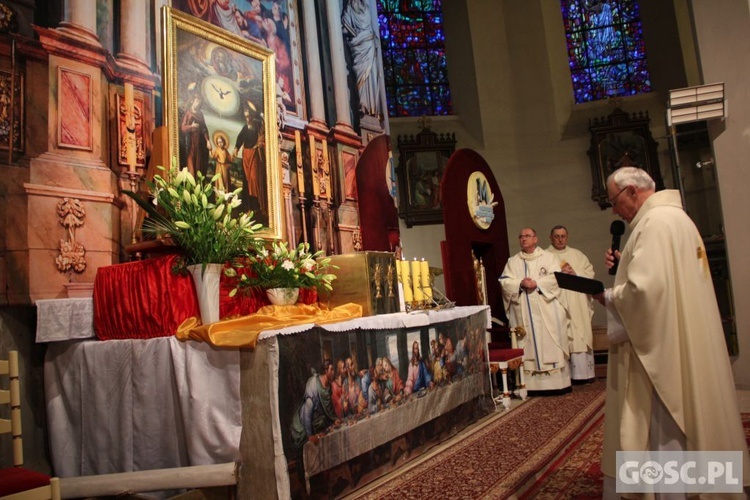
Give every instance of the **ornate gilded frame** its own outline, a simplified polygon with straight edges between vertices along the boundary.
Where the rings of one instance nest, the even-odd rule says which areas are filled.
[[[448,161],[455,150],[456,142],[455,133],[437,135],[427,125],[416,136],[410,135],[398,136],[397,143],[399,155],[398,177],[399,195],[399,217],[404,220],[408,228],[416,225],[443,224],[443,210],[440,198],[440,184]]]
[[[262,149],[262,156],[265,160],[267,203],[263,221],[257,213],[256,220],[266,223],[266,228],[258,234],[265,239],[281,239],[283,234],[282,182],[278,140],[277,109],[275,94],[275,56],[270,50],[165,5],[162,9],[164,78],[164,115],[169,137],[169,157],[180,166],[184,166],[187,155],[181,149],[181,122],[189,103],[197,93],[201,98],[201,113],[212,147],[216,147],[214,135],[223,132],[229,139],[228,150],[234,151],[235,138],[244,125],[243,110],[249,106],[259,115],[265,129],[265,145]],[[242,198],[246,199],[250,196],[244,186],[248,184],[241,157],[238,168],[236,159],[232,164],[232,172],[239,172],[239,182],[243,187]]]
[[[287,125],[293,122],[298,129],[302,127],[296,124],[303,124],[306,97],[304,91],[304,81],[305,75],[300,71],[303,66],[302,62],[299,12],[296,0],[283,0],[277,3],[281,9],[280,14],[288,19],[287,38],[281,40],[285,54],[276,57],[276,76],[282,78],[282,87],[277,95],[285,109]],[[213,2],[203,1],[190,1],[178,2],[172,1],[173,7],[230,32],[238,30],[239,26],[231,27],[222,26],[221,22],[212,12],[214,8],[222,9]],[[233,0],[230,4],[230,9],[247,19],[252,6],[252,0]],[[253,36],[245,31],[244,39],[262,44],[269,45],[267,41]],[[271,1],[265,1],[266,7],[260,7],[264,10]]]
[[[622,166],[634,166],[646,170],[655,181],[657,190],[663,189],[664,186],[659,167],[657,151],[658,144],[653,138],[650,128],[650,119],[647,111],[629,114],[618,108],[606,117],[598,117],[589,121],[591,140],[588,152],[592,173],[592,199],[603,210],[611,206],[608,200],[606,180],[613,171]]]
[[[16,72],[14,76],[15,80],[13,84],[10,83],[13,76],[12,71],[0,70],[0,150],[8,150],[10,145],[11,135],[13,144],[12,148],[14,153],[22,153],[25,148],[24,106],[25,101],[24,96],[24,74]]]

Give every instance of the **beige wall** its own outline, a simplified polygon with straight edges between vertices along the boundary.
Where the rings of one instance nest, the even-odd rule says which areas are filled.
[[[731,272],[740,354],[739,358],[732,360],[736,383],[744,388],[750,388],[750,310],[746,307],[750,300],[750,259],[748,249],[750,245],[750,233],[747,229],[747,218],[750,213],[750,200],[747,177],[750,164],[750,96],[747,85],[750,80],[750,66],[745,61],[750,50],[750,9],[746,0],[725,0],[721,2],[706,0],[692,0],[692,6],[695,17],[695,27],[703,83],[724,82],[728,113],[725,121],[712,124],[711,130],[724,219],[729,262]]]
[[[570,244],[588,255],[599,278],[609,285],[613,282],[603,266],[603,253],[610,244],[609,225],[614,218],[610,211],[601,211],[590,198],[592,179],[588,153],[589,144],[588,120],[610,114],[616,105],[628,112],[649,111],[652,133],[658,144],[660,168],[667,187],[674,187],[665,121],[665,107],[669,89],[700,84],[687,0],[668,2],[640,2],[654,92],[646,95],[624,98],[615,103],[600,102],[574,105],[567,63],[565,41],[558,0],[499,2],[492,0],[458,0],[444,3],[448,66],[456,117],[433,120],[431,128],[436,132],[456,132],[457,148],[475,148],[492,168],[505,200],[511,253],[517,251],[517,232],[523,225],[535,227],[545,248],[550,227],[562,223],[570,229]],[[739,167],[748,159],[747,91],[744,82],[750,81],[748,65],[731,64],[730,53],[747,53],[750,42],[746,0],[721,1],[722,8],[713,7],[717,3],[704,0],[695,2],[698,15],[710,17],[698,24],[700,42],[719,47],[699,51],[712,64],[703,63],[705,82],[724,81],[728,83],[730,117],[727,128],[717,139],[717,154],[738,315],[741,357],[733,360],[737,383],[747,386],[750,375],[741,358],[750,359],[750,312],[740,311],[750,292],[747,277],[750,261],[740,249],[750,248],[750,234],[740,227],[742,218],[732,214],[750,214],[750,200]],[[444,237],[443,225],[417,226],[408,230],[402,223],[402,240],[406,256],[424,256],[439,263],[439,243]],[[394,139],[400,134],[414,134],[420,129],[415,121],[391,120],[391,133]],[[606,320],[602,309],[597,307],[594,324],[604,324]],[[734,40],[735,47],[727,51],[728,40]],[[736,34],[745,36],[738,48]],[[732,22],[719,24],[727,16]],[[476,92],[476,98],[463,95]],[[700,35],[706,30],[714,35]]]
[[[433,119],[432,129],[437,132],[456,132],[458,148],[476,149],[493,169],[505,201],[511,254],[517,251],[517,232],[523,226],[533,226],[540,234],[540,244],[547,247],[550,228],[557,224],[567,225],[570,233],[570,244],[588,254],[598,276],[608,284],[613,280],[606,273],[602,256],[610,243],[609,226],[614,216],[608,211],[602,211],[590,198],[592,179],[588,151],[590,146],[589,119],[609,115],[616,107],[606,102],[573,105],[562,20],[557,0],[539,0],[527,2],[497,2],[490,0],[466,0],[445,3],[445,28],[449,74],[456,116],[451,119]],[[652,118],[652,130],[659,143],[660,162],[663,171],[669,171],[668,146],[664,134],[662,93],[625,99],[615,105],[629,112],[648,110]],[[402,225],[402,241],[407,255],[439,255],[439,243],[444,237],[442,225],[407,228]],[[417,133],[419,127],[414,121],[390,120],[392,136]],[[600,324],[605,322],[604,312],[598,309],[593,322]],[[467,98],[464,94],[476,92],[477,98]]]

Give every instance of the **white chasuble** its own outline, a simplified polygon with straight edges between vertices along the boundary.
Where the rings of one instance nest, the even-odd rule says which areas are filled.
[[[695,226],[682,208],[679,192],[674,190],[656,192],[646,200],[630,224],[632,232],[623,250],[613,288],[607,291],[608,307],[614,306],[625,328],[628,340],[610,346],[608,368],[602,470],[607,476],[615,477],[615,451],[644,451],[649,449],[654,397],[654,392],[685,437],[685,446],[687,451],[742,451],[744,484],[750,484],[750,462],[737,404],[735,386],[703,241]]]
[[[594,310],[592,296],[570,290],[561,289],[561,298],[569,313],[570,319],[569,325],[570,329],[568,336],[572,339],[570,345],[570,357],[571,377],[575,380],[589,380],[595,377],[593,349],[592,318]],[[561,267],[566,263],[571,266],[576,275],[592,279],[594,278],[594,270],[592,264],[583,252],[568,246],[562,250],[558,250],[551,246],[545,250],[558,257]]]
[[[552,390],[570,387],[570,376],[567,363],[569,348],[567,311],[560,299],[560,290],[553,272],[560,272],[559,262],[556,257],[538,247],[532,254],[520,252],[509,259],[499,280],[501,285],[506,313],[512,327],[523,326],[526,334],[519,342],[519,347],[524,349],[525,367],[527,374],[527,389],[532,390]],[[520,288],[520,283],[526,276],[537,282],[537,289],[527,293]]]

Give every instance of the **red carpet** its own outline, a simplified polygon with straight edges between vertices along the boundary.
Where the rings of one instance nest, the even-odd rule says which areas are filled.
[[[603,415],[563,456],[559,458],[541,478],[520,498],[524,500],[537,499],[552,500],[572,499],[585,500],[602,498],[602,476],[600,465],[603,435]],[[742,420],[746,441],[750,447],[750,413],[742,413]]]
[[[514,495],[548,464],[553,461],[569,447],[572,442],[600,418],[604,402],[604,381],[600,380],[592,384],[574,387],[572,393],[560,396],[536,397],[474,431],[459,442],[407,470],[387,478],[384,482],[353,496],[357,498],[389,499],[457,498],[472,499],[486,498],[503,499]]]

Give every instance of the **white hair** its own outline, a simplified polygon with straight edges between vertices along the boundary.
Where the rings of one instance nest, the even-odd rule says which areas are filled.
[[[627,186],[633,186],[640,190],[655,190],[655,182],[645,170],[635,167],[621,167],[613,172],[607,179],[607,184],[612,181],[618,189],[623,189]]]

